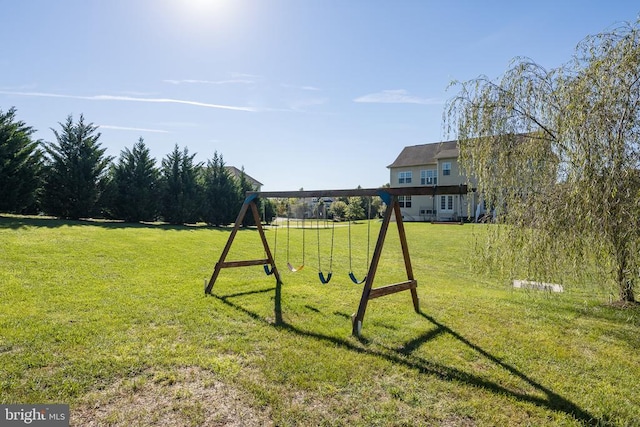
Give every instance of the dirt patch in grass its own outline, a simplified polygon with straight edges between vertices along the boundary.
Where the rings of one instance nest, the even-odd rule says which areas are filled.
[[[614,308],[621,309],[640,309],[640,302],[636,301],[631,302],[627,301],[613,301],[608,305]]]
[[[273,425],[269,409],[253,407],[249,398],[228,384],[221,381],[212,373],[199,368],[189,367],[175,370],[146,372],[135,377],[126,378],[104,389],[88,394],[80,404],[71,408],[70,426],[180,426],[264,426]]]

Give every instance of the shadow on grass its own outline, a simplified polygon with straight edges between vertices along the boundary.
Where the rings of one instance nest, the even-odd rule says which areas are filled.
[[[145,222],[129,223],[121,221],[96,219],[67,220],[51,217],[0,215],[0,229],[19,229],[28,227],[51,228],[59,228],[67,226],[87,226],[100,227],[108,229],[147,229],[160,230],[189,231],[197,229],[206,229],[224,231],[231,231],[234,226],[226,226],[216,227],[203,224],[187,224],[179,225],[157,222]],[[257,231],[256,227],[245,227],[245,229]]]
[[[568,414],[584,425],[608,425],[606,420],[599,419],[569,400],[534,380],[513,366],[506,363],[431,316],[421,311],[419,315],[436,327],[409,341],[398,349],[377,349],[369,346],[370,342],[362,337],[356,341],[302,329],[283,320],[281,308],[281,284],[277,284],[275,288],[270,288],[258,291],[221,296],[211,295],[228,306],[258,321],[300,336],[322,341],[353,352],[374,356],[416,370],[421,374],[433,377],[443,381],[453,381],[484,389],[497,395],[505,396],[551,410]],[[491,362],[528,384],[544,397],[510,389],[494,381],[454,367],[433,362],[411,354],[422,345],[443,334],[447,334],[478,353]],[[271,292],[275,290],[274,305],[275,323],[231,301],[232,298],[248,294]]]

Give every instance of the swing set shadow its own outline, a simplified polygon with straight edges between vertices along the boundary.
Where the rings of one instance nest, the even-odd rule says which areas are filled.
[[[277,283],[276,287],[213,297],[227,306],[257,321],[287,332],[306,338],[324,342],[333,346],[360,354],[373,356],[414,370],[423,376],[435,378],[442,381],[455,382],[482,389],[497,395],[507,397],[553,411],[561,412],[573,417],[584,426],[607,425],[606,420],[598,419],[590,413],[573,402],[533,379],[523,372],[500,359],[435,318],[421,311],[417,313],[431,324],[432,328],[420,335],[408,341],[398,348],[383,347],[374,349],[366,338],[356,337],[356,341],[325,334],[316,331],[304,329],[283,320],[281,299],[282,295],[282,283]],[[429,343],[442,335],[447,335],[474,351],[493,364],[530,386],[535,391],[530,393],[511,389],[495,381],[452,366],[434,362],[415,354],[420,347]],[[233,299],[248,295],[275,292],[274,303],[274,322],[233,302]]]
[[[408,290],[411,294],[413,306],[416,312],[420,312],[417,290],[417,281],[414,276],[398,197],[412,195],[467,194],[467,185],[458,186],[442,186],[339,190],[260,192],[248,191],[233,228],[218,261],[215,265],[211,278],[205,288],[205,294],[211,295],[213,287],[222,269],[229,268],[255,266],[263,266],[266,274],[275,276],[276,284],[281,284],[282,280],[264,232],[261,222],[256,201],[258,197],[287,198],[293,197],[302,198],[314,197],[369,196],[379,196],[384,202],[386,207],[378,237],[365,279],[361,297],[357,312],[352,315],[352,335],[360,336],[365,314],[369,300]],[[373,286],[388,229],[394,218],[397,226],[406,272],[406,280],[374,288]],[[237,233],[245,217],[251,211],[265,252],[265,258],[259,259],[230,261],[226,260]],[[320,280],[325,284],[331,277],[324,277],[320,272]],[[295,268],[288,263],[288,268],[292,271],[297,271],[303,267]],[[350,273],[351,280],[357,283],[361,282]]]

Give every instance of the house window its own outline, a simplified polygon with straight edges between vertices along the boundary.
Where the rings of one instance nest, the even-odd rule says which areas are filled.
[[[399,184],[408,184],[412,182],[412,172],[410,171],[406,171],[404,172],[399,172],[398,175],[398,180]]]
[[[421,170],[420,173],[420,181],[421,185],[437,185],[437,170]]]
[[[398,199],[399,207],[404,208],[411,208],[412,204],[411,196],[399,196]]]
[[[452,175],[451,174],[451,162],[444,162],[442,165],[442,171],[444,176]]]
[[[453,211],[453,196],[451,195],[443,195],[441,196],[440,197],[440,210],[443,211]]]

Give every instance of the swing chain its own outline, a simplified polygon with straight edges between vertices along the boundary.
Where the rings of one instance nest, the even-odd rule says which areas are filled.
[[[321,249],[320,238],[320,231],[319,208],[321,201],[319,201],[317,207],[316,212],[316,222],[318,254],[318,272],[321,283],[326,284],[331,280],[332,274],[333,253],[334,247],[335,221],[332,224],[331,242],[330,251],[330,255],[329,270],[327,276],[325,277],[322,271],[321,257],[320,253]],[[326,208],[324,216],[326,222]]]

